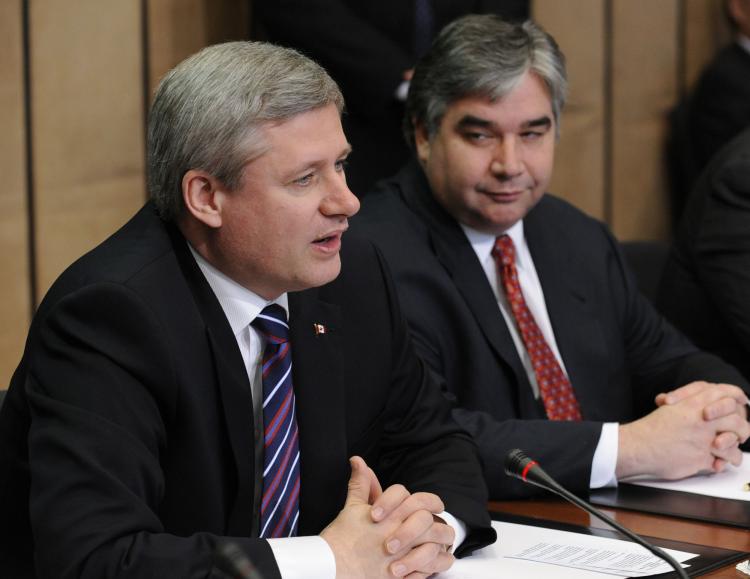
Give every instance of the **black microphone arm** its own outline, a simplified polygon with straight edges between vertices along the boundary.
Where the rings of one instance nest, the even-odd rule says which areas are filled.
[[[521,449],[514,449],[509,452],[505,459],[504,468],[506,474],[554,493],[605,522],[634,542],[644,547],[658,557],[664,560],[673,567],[680,578],[688,579],[688,575],[679,563],[671,556],[660,548],[649,543],[605,514],[563,487],[545,472],[536,461],[530,459]]]
[[[215,556],[215,561],[216,567],[222,571],[227,576],[232,579],[263,579],[263,577],[249,559],[243,550],[235,542],[224,542],[216,549]]]

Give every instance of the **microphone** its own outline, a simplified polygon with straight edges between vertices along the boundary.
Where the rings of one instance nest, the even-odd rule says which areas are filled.
[[[224,542],[216,549],[215,556],[215,565],[219,569],[228,577],[232,579],[263,579],[263,577],[244,552],[235,542]]]
[[[554,493],[610,525],[630,540],[644,547],[658,557],[664,560],[675,569],[678,576],[683,579],[688,579],[688,576],[680,564],[671,556],[660,548],[647,542],[639,536],[615,521],[608,516],[574,494],[564,488],[543,470],[536,461],[531,459],[520,449],[513,449],[507,454],[504,465],[504,469],[506,474]]]

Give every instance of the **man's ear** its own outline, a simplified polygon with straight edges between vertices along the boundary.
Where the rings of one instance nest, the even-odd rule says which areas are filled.
[[[182,181],[182,189],[183,199],[186,209],[194,218],[208,226],[214,228],[220,227],[222,223],[222,205],[226,193],[223,186],[215,177],[204,171],[190,169],[184,175]]]
[[[414,134],[415,146],[417,157],[423,166],[429,158],[430,154],[430,143],[426,128],[423,123],[414,122]]]

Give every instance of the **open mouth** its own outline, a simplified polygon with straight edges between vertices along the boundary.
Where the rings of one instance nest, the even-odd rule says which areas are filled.
[[[337,250],[340,246],[341,239],[343,232],[339,231],[325,235],[318,238],[313,241],[313,245],[321,249],[332,251],[333,250]]]
[[[314,240],[313,243],[318,244],[323,244],[328,243],[333,240],[336,239],[340,238],[341,234],[339,233],[333,233],[331,234]]]

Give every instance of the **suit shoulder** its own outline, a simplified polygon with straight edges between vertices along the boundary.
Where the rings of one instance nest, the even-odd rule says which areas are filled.
[[[128,285],[148,271],[164,270],[160,264],[164,258],[172,254],[172,247],[165,227],[148,204],[111,236],[68,266],[52,285],[40,306],[40,311],[48,308],[64,296],[88,286],[99,284],[115,284]]]
[[[547,221],[567,227],[571,226],[590,227],[600,228],[603,224],[601,221],[589,215],[571,203],[548,192],[540,201],[537,205],[527,216],[525,221],[532,219],[543,219]]]

